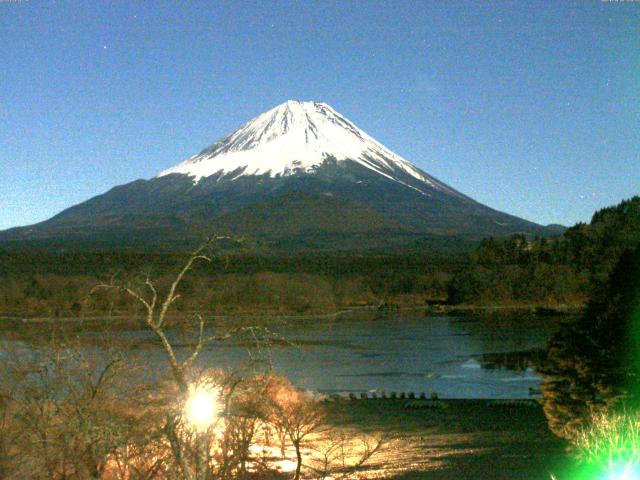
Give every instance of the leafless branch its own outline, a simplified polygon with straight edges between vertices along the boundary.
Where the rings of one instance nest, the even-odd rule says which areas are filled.
[[[197,344],[189,358],[188,358],[183,362],[182,367],[185,369],[191,366],[196,359],[204,345],[204,320],[201,314],[196,314],[199,321],[199,332]]]

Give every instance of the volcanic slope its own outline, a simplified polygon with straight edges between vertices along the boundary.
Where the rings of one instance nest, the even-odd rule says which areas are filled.
[[[280,248],[358,249],[410,245],[425,238],[479,237],[517,233],[545,236],[558,232],[482,205],[435,178],[385,147],[325,103],[288,101],[252,119],[228,136],[188,159],[148,180],[139,180],[116,187],[103,194],[65,210],[45,222],[0,232],[0,243],[24,242],[103,244],[125,246],[150,243],[175,244],[194,241],[213,231],[251,238],[262,246]]]

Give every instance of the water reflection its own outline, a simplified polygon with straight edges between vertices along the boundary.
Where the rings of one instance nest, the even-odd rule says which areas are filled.
[[[472,317],[429,317],[417,315],[361,313],[334,318],[274,319],[267,324],[277,335],[269,348],[254,349],[250,358],[251,339],[240,340],[236,337],[212,342],[199,357],[200,366],[215,366],[219,368],[233,369],[251,359],[255,362],[271,364],[276,372],[287,376],[300,387],[329,393],[394,392],[437,393],[440,397],[461,398],[526,398],[539,387],[539,379],[533,370],[542,357],[540,350],[558,322],[557,318],[521,316],[502,317],[497,319]],[[142,355],[149,366],[163,362],[162,353],[152,335],[142,327],[118,329],[109,333],[123,348],[133,349]],[[180,352],[186,354],[192,344],[189,332],[172,328],[168,333]],[[102,338],[105,331],[89,331],[78,329],[75,333],[88,342]],[[217,327],[210,327],[208,334],[220,333],[226,329],[216,321]],[[0,333],[8,341],[19,341],[14,335]]]
[[[543,364],[546,358],[546,350],[542,348],[524,351],[483,353],[477,357],[482,368],[489,369],[501,369],[517,371],[535,370]]]

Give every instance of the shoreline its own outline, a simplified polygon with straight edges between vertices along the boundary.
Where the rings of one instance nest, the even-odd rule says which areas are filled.
[[[347,307],[329,312],[307,312],[303,313],[278,310],[261,310],[256,312],[232,311],[226,312],[204,311],[181,312],[170,317],[174,321],[190,320],[193,315],[199,314],[208,320],[235,321],[251,319],[256,320],[276,319],[285,320],[330,319],[360,313],[378,313],[382,315],[395,313],[424,314],[431,316],[463,316],[501,314],[528,314],[541,317],[548,316],[573,315],[581,313],[584,309],[585,305],[559,305],[555,306],[535,305],[455,305],[439,304],[419,306],[409,306],[387,305],[382,304]],[[60,324],[89,323],[101,321],[108,319],[113,322],[132,324],[142,322],[144,317],[130,314],[119,313],[114,315],[102,314],[96,314],[89,316],[41,316],[27,313],[22,315],[0,313],[0,326],[6,323],[29,324]]]

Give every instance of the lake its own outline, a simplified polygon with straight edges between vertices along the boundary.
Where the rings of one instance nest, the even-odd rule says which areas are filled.
[[[330,317],[291,319],[277,317],[268,322],[270,329],[288,342],[277,341],[269,348],[251,352],[256,362],[271,362],[275,371],[288,377],[299,387],[328,394],[410,392],[430,394],[434,392],[442,398],[530,398],[530,389],[538,388],[540,380],[529,360],[544,344],[558,323],[559,318],[514,315],[489,318],[470,316],[430,316],[398,313],[388,314],[361,313]],[[248,361],[247,342],[236,339],[212,342],[199,357],[199,365],[231,369]],[[112,335],[130,344],[139,344],[145,359],[151,366],[162,362],[161,352],[150,333],[142,329],[115,330]],[[181,353],[187,353],[189,346],[176,331],[168,331]],[[86,339],[102,336],[97,332],[87,332],[80,334]]]

